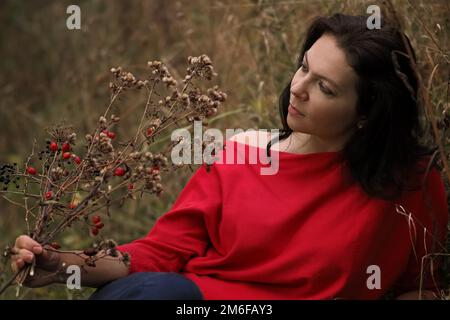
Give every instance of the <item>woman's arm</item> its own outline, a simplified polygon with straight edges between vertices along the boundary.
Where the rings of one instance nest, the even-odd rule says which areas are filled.
[[[100,251],[97,255],[102,257],[95,261],[95,266],[88,266],[85,261],[88,257],[81,251],[76,251],[72,252],[61,253],[61,260],[64,265],[65,270],[72,265],[78,266],[80,269],[80,278],[81,286],[98,287],[110,282],[126,276],[129,274],[129,267],[124,263],[122,255],[119,251],[117,251],[119,255],[114,257],[107,255],[104,256],[104,252]],[[57,278],[57,282],[65,284],[67,280],[73,273],[68,273],[66,272]]]
[[[27,262],[29,264],[35,262],[35,269],[33,275],[28,275],[23,284],[29,287],[40,287],[55,283],[66,283],[70,276],[74,274],[75,270],[79,270],[80,277],[79,282],[81,286],[86,286],[97,287],[114,280],[127,276],[129,272],[128,266],[124,263],[121,253],[117,251],[118,257],[106,256],[102,250],[96,256],[95,266],[88,266],[86,263],[89,257],[81,251],[68,251],[60,252],[48,247],[43,247],[28,236],[22,235],[17,238],[13,251],[11,266],[14,272],[24,268]],[[74,265],[80,268],[68,268]]]

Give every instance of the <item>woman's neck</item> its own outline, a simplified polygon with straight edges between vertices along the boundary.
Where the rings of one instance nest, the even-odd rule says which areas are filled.
[[[315,135],[307,134],[300,132],[292,132],[288,138],[281,141],[275,146],[276,150],[292,153],[306,154],[311,153],[334,152],[340,151],[344,148],[345,144],[349,137],[347,136],[338,138],[328,139],[324,139]]]

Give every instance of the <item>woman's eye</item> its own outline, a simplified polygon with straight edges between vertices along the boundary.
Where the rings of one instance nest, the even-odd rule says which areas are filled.
[[[305,63],[302,63],[300,67],[302,71],[307,72],[308,70],[308,69]]]
[[[330,90],[325,86],[324,86],[322,82],[319,82],[319,86],[321,91],[326,94],[329,95],[333,95],[333,92]]]

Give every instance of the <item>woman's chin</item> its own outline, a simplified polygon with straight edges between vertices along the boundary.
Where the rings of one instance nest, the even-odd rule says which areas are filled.
[[[302,125],[301,121],[298,120],[298,118],[291,118],[289,114],[287,117],[287,123],[289,127],[292,131],[301,132],[307,133],[306,132],[304,125]]]

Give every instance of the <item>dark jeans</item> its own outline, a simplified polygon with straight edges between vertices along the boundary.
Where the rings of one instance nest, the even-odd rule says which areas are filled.
[[[194,282],[179,273],[171,272],[139,272],[109,283],[99,288],[90,296],[89,300],[203,300],[202,293]]]

